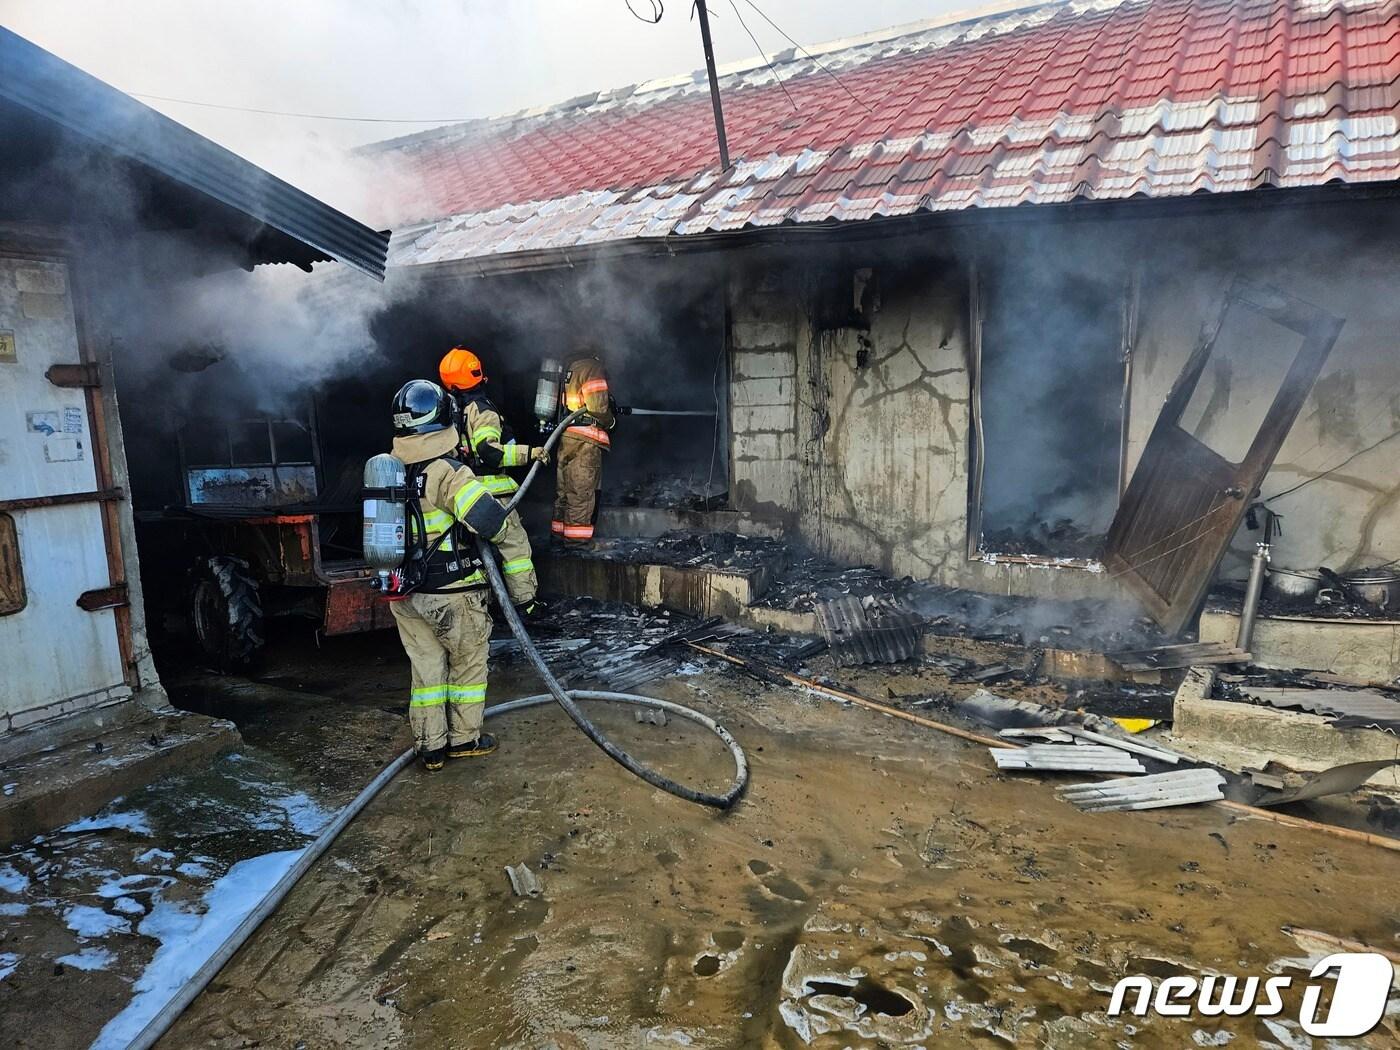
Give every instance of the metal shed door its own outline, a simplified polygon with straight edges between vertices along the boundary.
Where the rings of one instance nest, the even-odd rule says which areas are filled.
[[[88,501],[16,509],[13,502],[94,492],[98,487],[93,433],[83,389],[56,387],[44,375],[54,365],[77,365],[81,358],[67,269],[61,260],[0,256],[0,510],[9,503],[22,582],[22,609],[0,617],[0,730],[118,697],[127,693],[114,611],[87,612],[76,605],[80,594],[111,585],[100,503]]]
[[[1208,591],[1222,557],[1310,391],[1341,329],[1343,320],[1270,287],[1236,279],[1219,316],[1209,327],[1168,397],[1110,527],[1104,561],[1167,631],[1176,633],[1189,621]]]

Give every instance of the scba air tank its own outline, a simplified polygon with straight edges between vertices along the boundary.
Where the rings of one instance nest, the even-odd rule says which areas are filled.
[[[560,402],[563,373],[562,366],[558,360],[550,358],[542,362],[535,396],[534,414],[542,430],[556,418]]]
[[[375,456],[366,462],[363,478],[364,491],[363,514],[363,552],[367,564],[378,572],[377,589],[388,590],[391,572],[401,569],[405,559],[406,513],[405,491],[406,469],[402,461],[388,453]]]

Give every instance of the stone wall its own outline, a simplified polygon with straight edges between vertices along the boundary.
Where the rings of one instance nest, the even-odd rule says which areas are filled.
[[[762,268],[736,276],[731,285],[730,365],[731,505],[737,511],[787,524],[796,520],[798,460],[797,449],[797,344],[805,330],[801,284],[775,269]]]

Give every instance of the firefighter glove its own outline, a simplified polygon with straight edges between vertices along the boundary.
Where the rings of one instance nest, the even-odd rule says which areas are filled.
[[[530,450],[530,461],[547,465],[550,461],[550,456],[548,450],[542,447],[535,447]]]

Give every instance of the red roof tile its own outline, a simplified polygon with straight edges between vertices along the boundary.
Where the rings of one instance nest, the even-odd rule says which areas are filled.
[[[420,187],[427,200],[391,250],[391,261],[407,264],[638,237],[677,236],[785,222],[845,221],[919,211],[1239,190],[1400,179],[1400,0],[1134,0],[1069,3],[1060,1],[829,49],[819,56],[840,82],[800,55],[778,64],[786,94],[764,65],[722,78],[732,171],[719,173],[710,101],[703,79],[677,78],[515,118],[449,127],[369,148]]]

